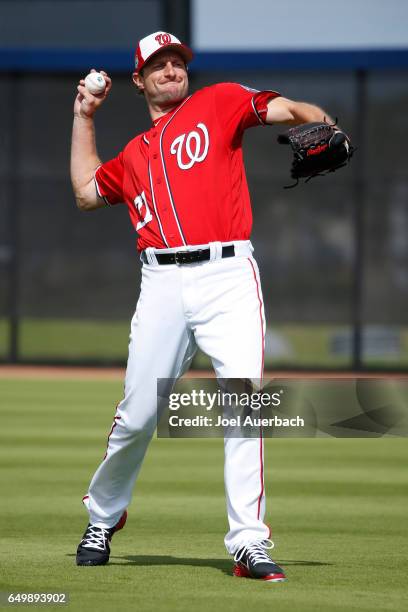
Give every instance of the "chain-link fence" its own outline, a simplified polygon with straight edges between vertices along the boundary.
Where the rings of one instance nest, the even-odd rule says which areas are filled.
[[[354,142],[360,149],[349,168],[288,191],[282,188],[289,183],[290,151],[276,143],[277,127],[249,129],[243,145],[254,213],[253,243],[261,271],[268,324],[267,363],[292,367],[350,367],[352,363],[352,326],[355,321],[356,239],[356,205],[363,211],[362,230],[361,310],[363,338],[363,367],[408,367],[408,185],[404,145],[408,131],[406,112],[408,97],[407,71],[367,73],[364,115],[366,123],[364,143]],[[69,179],[69,158],[72,106],[79,74],[4,74],[0,76],[0,211],[0,359],[10,359],[10,329],[18,330],[16,357],[21,361],[114,362],[126,360],[128,325],[138,296],[140,267],[135,248],[135,234],[128,220],[125,205],[82,214],[76,209]],[[192,90],[214,81],[235,81],[260,89],[272,87],[288,97],[317,103],[327,109],[353,137],[356,125],[357,81],[354,72],[262,72],[191,74]],[[128,74],[114,74],[112,94],[96,118],[98,150],[102,159],[112,158],[136,133],[149,128],[150,123],[143,99],[137,96]]]

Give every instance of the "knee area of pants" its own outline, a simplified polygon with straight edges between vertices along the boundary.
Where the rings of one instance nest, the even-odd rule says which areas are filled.
[[[121,421],[120,428],[124,434],[130,435],[133,438],[148,438],[152,436],[155,430],[157,424],[155,418],[154,420],[150,420],[143,424],[139,423],[132,423],[131,421],[123,420]]]

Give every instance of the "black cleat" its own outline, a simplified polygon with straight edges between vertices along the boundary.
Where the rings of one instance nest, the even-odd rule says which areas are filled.
[[[273,582],[282,582],[287,579],[282,568],[273,561],[269,556],[267,550],[273,548],[273,543],[269,540],[251,542],[238,550],[234,557],[235,564],[233,572],[234,576],[250,578]]]
[[[109,561],[110,551],[110,543],[114,533],[124,527],[127,517],[126,510],[117,524],[113,527],[108,529],[89,524],[77,549],[76,564],[80,566],[87,566],[104,565]]]

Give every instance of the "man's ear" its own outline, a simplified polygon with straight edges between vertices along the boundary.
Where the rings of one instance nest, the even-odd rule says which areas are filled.
[[[143,91],[144,89],[144,85],[142,76],[138,72],[134,71],[132,75],[132,79],[134,83],[139,90],[139,91]]]

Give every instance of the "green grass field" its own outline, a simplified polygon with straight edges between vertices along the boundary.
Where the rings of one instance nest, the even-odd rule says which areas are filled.
[[[20,356],[22,360],[48,360],[51,364],[54,359],[73,361],[84,359],[92,360],[119,360],[126,361],[129,332],[129,321],[22,318],[20,336]],[[349,331],[348,326],[316,324],[282,324],[269,327],[286,342],[290,350],[290,354],[270,357],[266,353],[266,366],[275,368],[298,367],[344,368],[351,367],[351,354],[334,354],[331,345],[334,334]],[[400,368],[408,368],[408,327],[396,327],[400,337],[400,351],[398,355],[364,355],[364,364],[369,367]],[[8,325],[6,319],[0,319],[0,359],[6,357],[8,341]],[[198,353],[194,363],[196,367],[205,369],[210,367],[210,360],[202,353]]]
[[[114,537],[111,563],[105,567],[77,568],[74,563],[76,546],[87,521],[81,501],[91,475],[102,456],[116,403],[122,394],[122,381],[4,380],[0,380],[1,554],[0,591],[23,592],[69,592],[69,610],[204,611],[248,611],[303,612],[407,610],[408,605],[407,588],[407,470],[408,448],[405,439],[348,440],[344,439],[266,440],[267,521],[272,525],[276,547],[274,558],[285,567],[289,581],[276,585],[231,577],[232,563],[222,544],[226,526],[222,471],[223,453],[222,440],[153,440],[130,508],[128,525]]]

